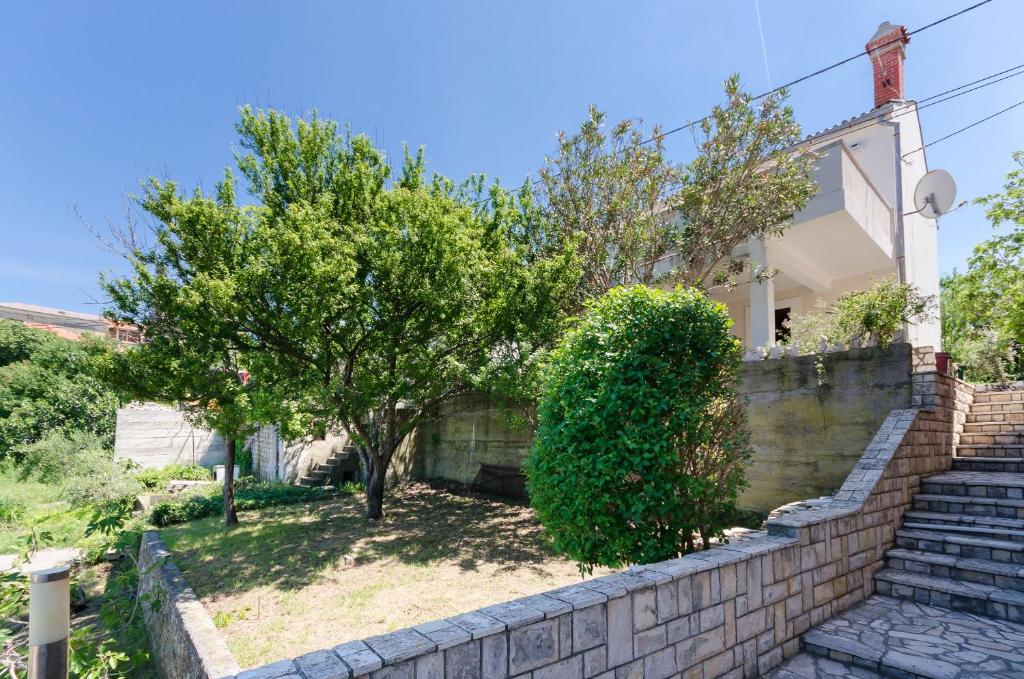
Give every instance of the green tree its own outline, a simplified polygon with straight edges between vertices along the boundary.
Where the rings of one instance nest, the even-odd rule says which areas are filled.
[[[245,228],[249,210],[236,207],[231,180],[219,184],[216,196],[181,197],[173,183],[151,180],[139,205],[159,221],[152,246],[133,244],[124,251],[133,270],[129,276],[102,279],[111,300],[108,314],[116,320],[138,326],[145,341],[111,357],[105,372],[108,380],[139,399],[179,404],[191,421],[221,434],[226,442],[226,472],[223,493],[225,523],[228,527],[238,523],[235,507],[233,473],[238,444],[258,421],[251,387],[248,381],[235,322],[239,315],[236,275],[244,260]]]
[[[741,361],[740,342],[729,333],[731,323],[725,306],[708,300],[702,290],[677,288],[673,293],[640,285],[616,288],[589,303],[587,312],[557,346],[546,369],[536,441],[526,464],[531,501],[557,549],[577,560],[585,572],[600,564],[611,567],[669,559],[696,548],[695,532],[705,549],[735,511],[737,493],[745,484],[744,464],[750,453],[743,406],[734,390]]]
[[[558,153],[540,170],[542,197],[554,230],[547,240],[560,243],[575,235],[583,270],[582,289],[577,302],[621,284],[671,282],[706,288],[736,283],[748,260],[732,256],[735,249],[752,238],[779,236],[817,190],[811,176],[815,155],[793,152],[802,135],[782,92],[757,101],[741,90],[738,75],[725,81],[725,104],[717,106],[693,129],[698,155],[684,167],[666,159],[663,132],[656,125],[645,139],[641,121],[626,120],[605,131],[606,115],[592,106],[578,133],[559,135]]]
[[[1009,226],[1010,230],[999,234],[977,245],[969,259],[966,272],[945,276],[942,283],[943,345],[958,362],[965,364],[969,378],[978,380],[1001,381],[1010,377],[1024,377],[1024,367],[1020,359],[1020,348],[1024,343],[1024,152],[1016,152],[1013,157],[1018,167],[1007,175],[1003,193],[980,198],[977,202],[986,206],[986,215],[995,227]]]
[[[38,442],[52,433],[72,435],[76,432],[96,434],[106,446],[112,445],[117,409],[121,402],[120,395],[97,377],[96,370],[113,352],[113,342],[86,336],[78,341],[71,341],[42,330],[28,327],[15,321],[0,320],[0,460],[13,456],[24,446]]]
[[[344,429],[355,443],[366,475],[367,517],[381,518],[386,475],[393,457],[414,427],[435,415],[441,403],[475,391],[513,382],[529,368],[537,349],[552,341],[567,297],[576,287],[578,274],[573,253],[538,244],[534,236],[545,231],[528,190],[513,195],[494,185],[486,190],[488,201],[473,200],[485,187],[479,177],[459,187],[443,177],[425,178],[423,155],[409,156],[395,179],[384,157],[365,137],[339,133],[336,123],[316,118],[293,122],[280,112],[257,112],[246,108],[241,111],[237,165],[257,206],[236,207],[234,176],[229,172],[214,199],[197,192],[185,197],[174,184],[154,182],[142,206],[157,219],[157,247],[135,274],[194,279],[187,289],[169,296],[201,311],[168,317],[166,334],[179,338],[183,320],[196,329],[178,343],[201,353],[196,368],[226,351],[239,351],[257,383],[319,426]],[[130,293],[119,307],[132,308]]]

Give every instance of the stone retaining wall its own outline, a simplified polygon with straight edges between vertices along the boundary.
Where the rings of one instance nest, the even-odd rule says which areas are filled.
[[[332,679],[368,676],[372,679],[520,679],[663,679],[678,676],[694,679],[757,677],[799,650],[801,633],[863,600],[874,591],[873,574],[883,566],[885,551],[893,545],[894,533],[923,477],[949,469],[953,439],[973,396],[970,386],[947,376],[930,373],[914,376],[914,395],[922,407],[891,411],[834,497],[793,503],[775,510],[764,531],[753,532],[713,549],[664,562],[641,566],[567,587],[359,641],[353,641],[238,674],[236,679]],[[153,646],[158,654],[164,653],[161,636]],[[221,676],[180,674],[174,676]]]
[[[169,560],[169,553],[156,532],[145,532],[142,539],[139,556],[139,595],[142,601],[142,609],[155,662],[161,676],[167,679],[218,679],[236,676],[240,668],[201,602],[197,598],[177,566]]]

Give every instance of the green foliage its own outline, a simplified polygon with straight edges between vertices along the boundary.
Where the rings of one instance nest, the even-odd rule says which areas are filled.
[[[53,431],[41,440],[18,448],[21,478],[60,486],[62,498],[75,505],[81,505],[114,500],[135,495],[142,491],[142,486],[133,475],[130,462],[113,459],[112,451],[104,446],[104,441],[93,433],[74,432],[69,435],[62,431]]]
[[[1010,226],[1009,232],[1000,233],[976,246],[963,273],[954,272],[942,279],[942,314],[943,346],[965,370],[965,377],[972,381],[1000,382],[1012,379],[1024,379],[1024,257],[1024,152],[1016,152],[1013,157],[1019,167],[1008,174],[1003,193],[980,198],[977,202],[987,207],[986,215],[995,227]]]
[[[347,486],[339,490],[327,487],[305,487],[269,482],[244,483],[240,481],[237,485],[235,503],[238,510],[249,510],[272,506],[293,504],[319,500],[335,496],[339,493],[352,493],[352,488]],[[161,502],[154,506],[150,515],[150,522],[159,527],[169,526],[215,515],[222,509],[219,498],[215,496],[196,494],[187,497]]]
[[[745,483],[744,464],[750,453],[743,409],[734,389],[741,360],[740,342],[729,333],[731,323],[725,306],[708,300],[701,290],[677,288],[673,293],[637,286],[614,289],[589,305],[587,313],[562,340],[551,356],[539,410],[539,429],[526,466],[532,503],[558,550],[577,560],[584,571],[598,565],[617,567],[629,563],[646,563],[670,558],[695,548],[694,532],[699,533],[705,548],[735,514],[735,499]]]
[[[382,153],[365,136],[341,135],[335,123],[317,118],[294,121],[279,113],[242,109],[237,165],[256,206],[238,206],[234,175],[229,171],[213,196],[182,193],[174,183],[151,180],[140,204],[155,222],[155,246],[133,253],[133,276],[108,284],[118,319],[141,327],[148,341],[137,353],[154,357],[156,373],[175,377],[164,393],[197,405],[213,428],[242,439],[231,427],[255,421],[276,421],[288,430],[300,412],[304,423],[346,430],[356,440],[367,476],[368,516],[380,518],[384,478],[392,457],[409,432],[445,402],[471,390],[514,382],[528,367],[537,349],[551,342],[578,276],[572,253],[538,248],[533,238],[541,215],[526,188],[514,195],[495,185],[486,190],[480,177],[458,186],[444,177],[426,178],[423,154],[408,155],[395,179]],[[231,382],[239,367],[252,371],[251,389]]]
[[[934,296],[922,295],[915,286],[888,278],[879,280],[869,290],[849,292],[829,305],[820,300],[814,310],[794,318],[790,323],[791,337],[790,342],[796,344],[802,352],[808,353],[816,351],[822,339],[831,344],[840,342],[848,344],[856,340],[864,342],[872,340],[884,347],[896,340],[902,332],[904,324],[916,324],[927,320],[935,314],[936,302]]]
[[[577,133],[559,135],[558,151],[540,171],[542,196],[552,232],[540,240],[545,243],[574,243],[583,267],[581,293],[573,300],[578,303],[620,284],[670,282],[703,287],[736,285],[750,260],[732,257],[733,250],[753,237],[779,236],[816,191],[812,177],[814,154],[793,155],[791,148],[802,134],[782,91],[757,100],[741,90],[738,75],[724,82],[725,104],[715,106],[694,131],[698,156],[686,166],[675,165],[666,158],[662,133],[657,125],[646,134],[640,121],[626,120],[605,130],[606,115],[593,107]],[[764,276],[769,272],[751,271],[751,275]]]
[[[212,471],[198,464],[171,464],[158,469],[151,469],[139,471],[135,474],[136,478],[146,490],[163,490],[169,482],[176,480],[209,481],[215,480]]]
[[[5,527],[12,527],[17,525],[24,519],[26,512],[26,506],[24,502],[12,498],[0,497],[0,526]]]
[[[99,378],[97,372],[114,351],[110,341],[86,337],[78,341],[67,340],[45,331],[27,327],[17,322],[0,319],[0,460],[10,457],[18,457],[21,447],[39,441],[52,432],[71,434],[78,432],[95,434],[108,446],[112,444],[117,409],[120,404],[120,396]]]

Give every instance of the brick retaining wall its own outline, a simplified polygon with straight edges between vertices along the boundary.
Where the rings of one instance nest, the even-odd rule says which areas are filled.
[[[835,496],[795,503],[776,510],[765,531],[755,532],[714,549],[655,564],[641,566],[574,585],[387,634],[351,642],[240,673],[238,679],[326,679],[356,677],[417,679],[596,678],[601,679],[731,678],[759,676],[799,650],[799,636],[809,628],[858,603],[873,592],[873,580],[921,478],[950,468],[953,437],[973,396],[970,387],[947,376],[932,373],[914,376],[914,393],[922,408],[892,410]]]

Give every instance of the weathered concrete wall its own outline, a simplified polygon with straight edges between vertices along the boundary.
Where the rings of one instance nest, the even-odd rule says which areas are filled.
[[[891,410],[911,407],[912,401],[910,344],[898,344],[886,348],[865,348],[820,355],[811,355],[743,363],[739,391],[748,398],[747,416],[755,453],[748,469],[749,487],[740,498],[741,506],[765,511],[795,500],[823,495],[832,492],[841,485],[881,423]]]
[[[145,468],[159,468],[172,463],[190,464],[195,463],[208,467],[224,463],[226,452],[224,439],[210,430],[194,427],[186,420],[182,412],[170,407],[153,403],[135,403],[117,410],[114,453],[116,459],[130,459]]]
[[[216,679],[232,677],[240,672],[240,668],[203,606],[187,583],[177,566],[169,560],[166,547],[156,532],[145,532],[142,539],[139,557],[140,572],[138,590],[154,659],[161,676],[167,679]]]
[[[749,398],[748,415],[755,452],[748,473],[751,484],[740,499],[743,507],[765,511],[791,501],[826,494],[838,488],[887,414],[894,409],[912,406],[910,345],[902,344],[883,349],[868,348],[825,354],[820,358],[811,355],[743,363],[740,392]],[[472,483],[482,463],[520,468],[532,444],[532,432],[510,426],[496,404],[481,395],[448,405],[440,420],[420,429],[415,461],[407,466],[413,478],[439,478]]]
[[[416,461],[409,466],[411,474],[416,477],[430,479],[446,479],[466,483],[473,482],[482,464],[488,464],[520,468],[532,444],[533,432],[511,426],[496,401],[480,394],[445,405],[438,420],[420,428],[417,432]]]
[[[873,575],[884,566],[884,555],[923,477],[946,470],[951,466],[953,435],[972,398],[970,387],[944,375],[915,375],[916,392],[924,407],[894,410],[888,414],[839,491],[832,498],[782,507],[769,521],[765,532],[753,532],[726,545],[665,562],[641,566],[574,585],[359,641],[353,641],[241,673],[237,679],[280,677],[465,678],[503,679],[509,677],[596,679],[692,677],[701,679],[758,677],[799,651],[801,633],[863,600],[874,592]]]

